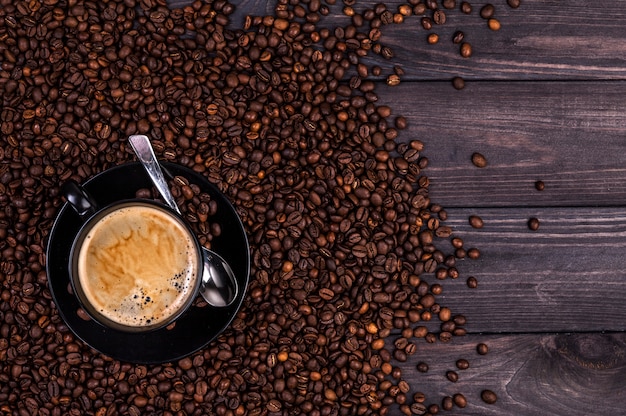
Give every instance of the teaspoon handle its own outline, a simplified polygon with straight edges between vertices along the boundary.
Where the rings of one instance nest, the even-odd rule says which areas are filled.
[[[164,199],[168,206],[180,214],[180,211],[170,191],[166,180],[165,179],[148,137],[144,135],[131,135],[129,138],[129,142],[138,158],[152,180],[157,189]]]

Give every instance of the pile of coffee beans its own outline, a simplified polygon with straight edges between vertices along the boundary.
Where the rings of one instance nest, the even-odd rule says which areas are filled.
[[[242,28],[230,28],[229,21],[235,6],[224,0],[194,1],[187,7],[170,9],[164,0],[60,0],[18,1],[0,0],[0,323],[0,411],[9,414],[64,415],[162,414],[215,415],[343,415],[388,414],[393,405],[405,414],[435,413],[420,393],[414,393],[394,362],[404,362],[417,351],[417,340],[446,342],[465,333],[465,318],[437,302],[443,286],[427,281],[458,278],[457,258],[479,258],[478,248],[465,249],[461,238],[452,238],[453,254],[439,248],[452,234],[445,209],[429,200],[422,141],[398,137],[408,121],[379,101],[370,75],[381,75],[380,67],[367,68],[360,60],[371,52],[391,60],[394,52],[379,41],[385,25],[396,24],[413,13],[425,23],[444,24],[445,14],[435,1],[411,1],[393,12],[383,4],[357,11],[353,0],[278,1],[272,16],[249,16]],[[204,175],[234,203],[248,233],[252,252],[251,282],[243,306],[231,326],[206,348],[174,363],[139,366],[102,355],[76,338],[62,321],[48,289],[45,262],[46,241],[61,201],[58,187],[69,178],[80,181],[133,158],[126,138],[134,133],[150,135],[159,158],[184,165]],[[337,6],[352,19],[345,27],[327,28],[321,22]],[[466,405],[462,394],[450,398],[457,407]],[[461,45],[465,57],[472,49]]]

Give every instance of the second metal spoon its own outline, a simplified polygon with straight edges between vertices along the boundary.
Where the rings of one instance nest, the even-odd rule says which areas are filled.
[[[238,283],[233,271],[226,261],[219,255],[213,251],[203,247],[204,267],[200,292],[205,301],[214,307],[226,307],[233,303],[238,293]],[[131,135],[129,139],[129,143],[157,189],[164,199],[168,206],[180,214],[181,213],[171,193],[148,137],[144,135]]]

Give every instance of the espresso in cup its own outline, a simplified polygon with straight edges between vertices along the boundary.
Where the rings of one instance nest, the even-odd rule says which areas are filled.
[[[132,201],[106,208],[89,219],[76,240],[72,252],[72,264],[73,284],[79,298],[91,315],[111,326],[131,330],[144,330],[166,325],[187,309],[197,294],[200,283],[202,266],[201,254],[197,241],[188,226],[177,216],[166,208],[148,202]]]

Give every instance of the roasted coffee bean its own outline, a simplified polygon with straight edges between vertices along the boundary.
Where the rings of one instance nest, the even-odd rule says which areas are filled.
[[[449,381],[453,382],[457,382],[458,380],[458,373],[457,373],[454,371],[447,371],[446,373],[446,377]]]
[[[467,405],[467,400],[463,394],[459,393],[455,394],[454,394],[452,398],[455,405],[459,407],[460,408],[465,408]]]
[[[533,217],[529,219],[527,223],[528,227],[530,230],[535,231],[539,229],[540,223],[538,219],[534,217]]]
[[[543,181],[539,180],[537,180],[534,185],[536,190],[541,191],[543,191],[545,188],[545,183]]]
[[[444,11],[442,10],[436,10],[433,14],[433,22],[438,25],[442,25],[445,24],[446,20],[446,15]]]
[[[471,56],[472,54],[472,48],[471,44],[467,42],[463,42],[462,44],[461,42],[460,52],[461,56],[465,58],[467,58]]]
[[[488,21],[488,26],[490,30],[496,31],[500,30],[501,26],[500,21],[494,18],[489,18]]]
[[[484,19],[487,19],[492,18],[495,12],[495,7],[491,4],[488,3],[481,8],[480,12],[480,16]]]
[[[419,415],[417,416],[425,415],[428,411],[426,406],[422,403],[414,403],[410,405],[410,411],[411,411],[413,415]]]
[[[493,391],[486,389],[481,392],[481,398],[485,403],[490,404],[495,404],[497,400],[497,395]]]
[[[450,396],[445,396],[442,400],[441,404],[441,408],[445,411],[449,411],[453,409],[454,405],[454,402],[452,397]]]
[[[507,0],[507,4],[512,8],[518,8],[520,6],[521,2],[521,0]]]
[[[484,343],[479,343],[476,348],[479,355],[486,355],[488,352],[488,346]]]
[[[471,158],[472,162],[476,167],[483,168],[487,166],[487,160],[485,156],[480,153],[476,152],[474,153],[473,153]]]
[[[424,403],[426,399],[426,397],[424,393],[418,391],[413,394],[413,401],[417,403]]]
[[[459,77],[454,77],[452,80],[453,87],[457,90],[461,90],[461,89],[465,88],[465,82],[463,78]]]
[[[464,359],[460,359],[456,361],[456,367],[461,370],[465,370],[469,368],[470,365],[468,360]]]
[[[453,35],[452,40],[454,44],[459,44],[463,41],[465,36],[464,32],[460,31],[456,31]]]
[[[478,287],[478,280],[473,276],[469,276],[467,279],[466,283],[469,288],[474,289]]]
[[[470,215],[469,218],[469,224],[474,228],[478,229],[483,228],[484,224],[482,218],[476,215]]]

